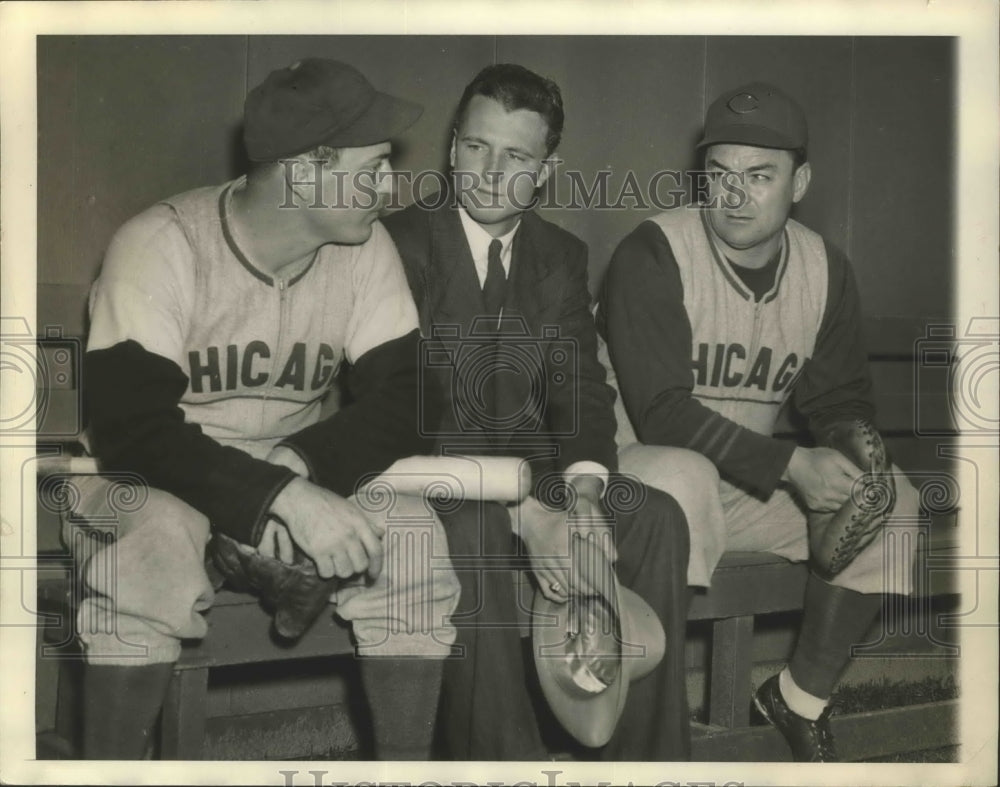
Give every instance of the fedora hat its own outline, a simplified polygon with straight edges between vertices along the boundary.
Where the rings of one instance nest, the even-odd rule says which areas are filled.
[[[655,668],[665,653],[665,636],[661,623],[652,608],[630,589],[621,587],[610,564],[598,548],[584,541],[572,569],[583,573],[586,582],[576,584],[590,587],[594,592],[571,592],[568,603],[554,603],[536,590],[532,606],[533,656],[542,691],[556,718],[575,739],[588,747],[601,747],[610,740],[623,710],[630,683],[646,675]]]

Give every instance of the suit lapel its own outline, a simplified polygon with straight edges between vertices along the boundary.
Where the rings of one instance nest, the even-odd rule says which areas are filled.
[[[519,314],[525,319],[531,329],[536,329],[539,322],[551,312],[554,305],[551,296],[553,266],[550,259],[551,250],[547,249],[537,230],[537,217],[532,213],[525,213],[513,242],[511,266],[505,311],[510,314]]]
[[[431,242],[432,248],[428,287],[431,294],[429,301],[430,314],[434,316],[434,322],[460,324],[467,331],[475,317],[483,313],[485,308],[471,252],[456,208],[447,206],[433,213]]]

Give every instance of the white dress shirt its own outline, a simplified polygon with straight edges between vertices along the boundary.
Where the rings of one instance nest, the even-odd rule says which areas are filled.
[[[519,221],[507,234],[495,238],[473,219],[468,214],[465,209],[460,207],[459,213],[465,234],[471,251],[481,289],[485,285],[488,269],[488,253],[489,247],[493,240],[499,240],[501,244],[500,260],[505,274],[509,279],[510,270],[512,243],[513,239],[519,227]]]

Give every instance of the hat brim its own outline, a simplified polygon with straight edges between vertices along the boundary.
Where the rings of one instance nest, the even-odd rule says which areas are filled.
[[[795,150],[804,147],[787,136],[766,128],[742,124],[732,124],[713,129],[698,143],[697,148],[702,149],[709,146],[719,144],[735,144],[776,149]]]
[[[533,655],[542,691],[558,721],[578,741],[588,747],[601,747],[611,739],[624,707],[630,682],[648,674],[662,659],[665,649],[665,635],[661,624],[655,613],[643,599],[629,589],[620,587],[616,581],[622,641],[622,667],[614,681],[608,688],[597,694],[566,690],[558,672],[565,663],[559,658],[560,648],[566,641],[566,619],[570,604],[556,604],[536,590],[532,607],[533,621],[532,625]]]
[[[314,146],[324,144],[333,147],[364,147],[389,140],[396,136],[409,127],[421,116],[423,109],[421,105],[383,93],[376,92],[374,99],[367,109],[352,123],[346,128],[338,130],[334,135],[317,141]]]

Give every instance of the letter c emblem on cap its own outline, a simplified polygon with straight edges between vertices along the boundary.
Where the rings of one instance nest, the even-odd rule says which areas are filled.
[[[759,106],[759,100],[753,94],[747,93],[741,93],[731,98],[726,105],[734,112],[741,114],[746,114],[755,111]]]

